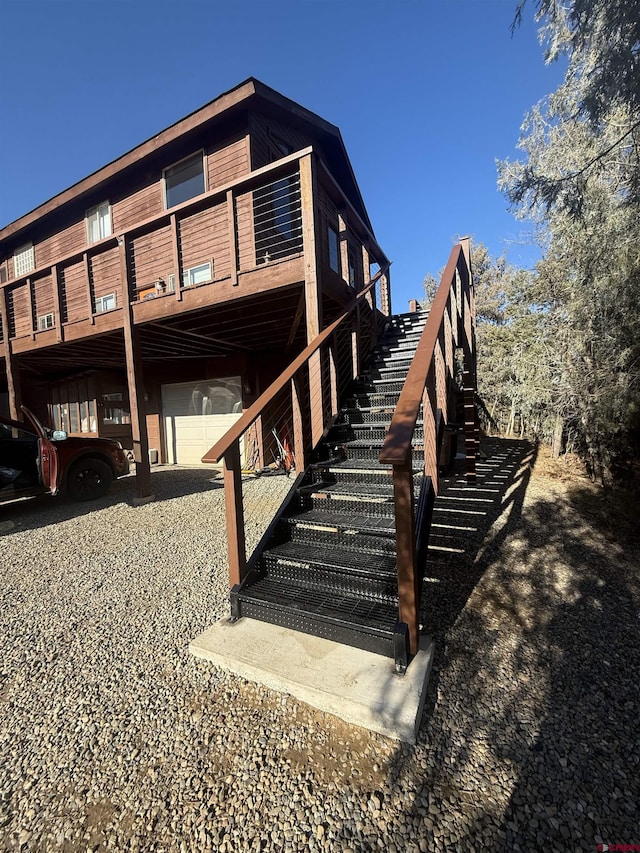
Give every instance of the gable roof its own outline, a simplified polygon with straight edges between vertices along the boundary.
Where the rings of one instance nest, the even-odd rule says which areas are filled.
[[[215,124],[243,110],[252,109],[279,116],[289,122],[307,129],[322,142],[330,170],[373,235],[373,231],[339,129],[312,112],[274,90],[255,78],[251,77],[168,127],[48,200],[0,230],[0,240],[14,236],[49,214],[95,190],[102,184],[117,177],[128,168],[140,163],[152,155],[156,157],[162,149],[189,133],[196,132],[208,124]]]

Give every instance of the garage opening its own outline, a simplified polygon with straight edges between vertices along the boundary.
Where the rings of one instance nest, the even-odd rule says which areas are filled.
[[[242,415],[242,390],[240,377],[228,377],[195,382],[162,385],[162,402],[166,441],[167,459],[169,463],[200,466],[202,457]]]

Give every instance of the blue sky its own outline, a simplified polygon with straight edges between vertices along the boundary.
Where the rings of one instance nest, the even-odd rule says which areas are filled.
[[[535,248],[521,243],[523,226],[508,213],[506,202],[496,189],[496,158],[513,157],[524,112],[560,83],[561,67],[545,67],[533,20],[532,0],[523,26],[512,37],[509,30],[517,0],[215,0],[211,2],[122,0],[0,0],[0,31],[4,33],[0,85],[0,228],[249,76],[257,78],[339,126],[379,242],[392,261],[393,310],[406,310],[408,298],[421,296],[423,277],[443,267],[456,236],[468,234],[485,243],[494,255],[507,250],[511,262],[529,267],[537,257]]]

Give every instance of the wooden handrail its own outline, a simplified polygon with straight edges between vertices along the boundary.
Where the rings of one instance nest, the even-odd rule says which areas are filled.
[[[429,315],[396,407],[392,421],[379,456],[379,463],[384,464],[400,465],[405,463],[411,450],[412,439],[422,403],[427,377],[431,368],[436,344],[450,295],[450,287],[461,257],[464,259],[462,246],[458,243],[452,250],[430,310]]]
[[[388,262],[380,269],[366,286],[352,300],[342,314],[321,332],[291,363],[271,385],[258,398],[232,427],[225,434],[202,458],[202,462],[211,463],[216,463],[220,461],[232,446],[257,419],[262,413],[266,407],[288,384],[297,372],[309,359],[331,336],[346,318],[350,316],[356,306],[371,290],[390,268],[391,262]]]

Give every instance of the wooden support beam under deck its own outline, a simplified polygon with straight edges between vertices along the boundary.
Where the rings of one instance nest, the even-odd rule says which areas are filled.
[[[146,501],[152,499],[148,437],[144,401],[144,388],[141,351],[139,337],[139,330],[133,323],[132,305],[127,298],[124,305],[124,336],[126,367],[132,430],[133,448],[136,470],[136,483],[139,501]],[[127,257],[127,241],[126,236],[119,245],[121,279],[124,293],[130,293],[130,282]]]
[[[8,289],[4,288],[0,291],[0,316],[2,321],[3,337],[3,344],[8,391],[10,414],[13,420],[22,420],[21,409],[22,399],[19,367],[16,359],[12,352],[10,341],[10,331],[8,305]]]

